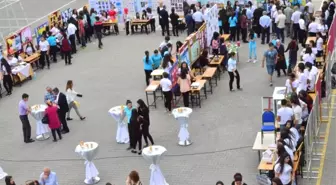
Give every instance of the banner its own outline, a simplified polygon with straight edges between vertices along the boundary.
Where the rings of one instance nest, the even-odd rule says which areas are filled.
[[[67,23],[70,18],[71,18],[73,9],[71,8],[69,8],[61,12],[61,18],[63,23]]]
[[[26,27],[22,29],[19,33],[21,37],[22,44],[24,47],[27,43],[28,45],[28,42],[32,41],[32,33],[30,27]]]
[[[195,38],[195,39],[192,45],[190,45],[190,53],[191,59],[190,57],[191,62],[195,62],[198,58],[200,55],[200,45],[199,41]]]
[[[54,25],[59,24],[59,26],[62,22],[62,19],[60,11],[58,11],[60,10],[56,11],[49,15],[48,18],[49,28],[51,29]]]
[[[336,31],[336,21],[335,21],[336,19],[334,18],[330,27],[329,32],[329,38],[327,43],[328,53],[332,53],[334,49],[335,45]]]
[[[14,34],[16,35],[12,35],[6,38],[7,52],[7,54],[12,54],[18,52],[22,50],[21,38],[20,34]]]
[[[215,32],[219,32],[218,19],[218,11],[216,3],[206,14],[205,16],[206,28],[207,46],[208,47],[209,47],[212,39],[214,31]]]
[[[199,42],[200,46],[200,53],[204,52],[203,51],[206,47],[206,24],[203,24],[196,33],[196,38]]]
[[[48,26],[48,22],[46,22],[42,24],[35,29],[35,32],[37,44],[39,44],[40,39],[43,34],[44,31],[46,31],[46,27]]]
[[[188,44],[187,42],[185,43],[180,47],[179,52],[179,63],[186,62],[189,66],[191,62],[192,61],[190,61],[188,48]]]
[[[98,14],[101,14],[102,11],[106,11],[106,12],[110,10],[111,8],[111,4],[110,0],[89,0],[89,6],[90,8],[94,8]]]

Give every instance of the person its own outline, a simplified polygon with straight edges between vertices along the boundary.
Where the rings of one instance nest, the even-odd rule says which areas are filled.
[[[318,32],[319,22],[318,24],[315,20],[315,17],[311,17],[311,23],[309,23],[308,28],[308,35],[311,37],[316,37],[316,33]]]
[[[308,80],[308,84],[307,89],[309,91],[313,91],[314,93],[315,89],[315,85],[316,79],[318,75],[318,68],[312,65],[312,64],[308,62],[306,63],[305,64],[306,69],[304,71],[305,76],[309,78],[306,79]]]
[[[322,35],[319,31],[316,35],[316,44],[317,52],[316,57],[322,57],[323,55],[323,45],[324,41],[322,37]]]
[[[212,52],[212,53],[214,56],[218,56],[219,52],[219,36],[220,36],[218,32],[214,32],[213,35],[211,42]]]
[[[6,96],[8,96],[12,94],[13,85],[12,74],[12,70],[10,66],[5,58],[1,58],[1,70],[3,73],[3,84],[5,88],[7,93]]]
[[[194,27],[195,25],[192,15],[191,10],[188,10],[188,13],[185,17],[185,21],[187,25],[187,34],[189,35],[193,33],[195,29]]]
[[[155,32],[156,31],[155,24],[155,20],[154,13],[152,13],[152,9],[149,7],[146,9],[148,18],[150,20],[151,32]]]
[[[241,173],[235,173],[234,176],[234,181],[230,184],[233,185],[247,185],[247,184],[243,182],[243,177]]]
[[[306,35],[306,25],[305,25],[306,23],[304,19],[304,15],[302,13],[301,15],[298,23],[299,25],[299,43],[301,43],[302,47],[305,47]]]
[[[42,70],[45,66],[45,60],[47,63],[48,69],[50,69],[50,65],[49,56],[50,47],[48,42],[44,36],[42,36],[40,41],[39,44],[39,50],[41,51],[40,54],[41,54],[40,57],[40,66]]]
[[[260,17],[259,22],[260,25],[262,30],[261,33],[262,31],[262,37],[261,41],[262,40],[261,44],[264,44],[265,42],[265,37],[267,37],[266,42],[269,43],[270,39],[270,32],[271,18],[268,16],[266,11],[264,11],[262,17]]]
[[[46,103],[48,101],[54,102],[55,100],[55,96],[52,92],[52,88],[49,86],[46,87],[46,92],[44,98],[44,102]]]
[[[173,7],[171,10],[170,18],[172,26],[172,29],[173,35],[178,37],[179,36],[178,31],[178,22],[179,16],[176,12],[175,14],[175,10]]]
[[[229,85],[230,91],[233,92],[234,90],[232,85],[234,80],[234,76],[236,78],[237,90],[242,90],[242,88],[240,86],[240,77],[239,73],[237,69],[237,62],[235,57],[235,53],[233,52],[232,51],[229,55],[228,66],[228,73],[230,78]]]
[[[58,181],[56,173],[50,170],[50,168],[44,168],[44,169],[40,176],[39,183],[43,185],[57,185],[59,184]]]
[[[284,47],[280,40],[277,40],[276,43],[276,48],[278,55],[276,65],[277,75],[279,78],[281,74],[280,73],[281,68],[283,72],[286,77],[286,69],[287,69],[285,56],[285,52]]]
[[[146,105],[142,99],[139,99],[137,102],[138,106],[139,122],[140,122],[142,134],[146,144],[145,144],[144,148],[149,146],[148,142],[148,138],[150,141],[152,146],[153,144],[154,146],[154,141],[150,133],[149,132],[150,121],[149,110],[148,106]],[[140,139],[141,141],[141,138]]]
[[[299,145],[300,145],[299,141],[301,137],[300,132],[299,134],[298,129],[296,129],[294,125],[292,120],[288,121],[287,120],[286,126],[285,130],[286,128],[290,134],[292,141],[294,141],[296,144],[296,150]]]
[[[177,82],[180,86],[180,91],[183,97],[184,107],[189,107],[189,95],[191,84],[191,78],[189,74],[188,73],[187,69],[184,69],[182,70]]]
[[[134,139],[131,141],[132,145],[132,149],[131,152],[133,153],[137,153],[136,148],[137,144],[139,145],[138,148],[139,149],[138,154],[141,155],[142,147],[142,126],[140,123],[137,109],[132,109],[132,114],[130,119],[130,123],[131,129],[130,135],[134,136],[130,138]]]
[[[292,174],[293,166],[292,161],[289,155],[290,154],[284,153],[279,157],[279,159],[276,164],[274,168],[275,176],[276,177],[277,177],[281,180],[282,184],[287,185],[291,185],[292,178]]]
[[[294,7],[294,12],[291,17],[291,19],[293,26],[292,25],[293,29],[293,33],[294,33],[293,35],[295,40],[297,39],[299,34],[300,34],[299,32],[300,30],[299,21],[302,13],[301,12],[297,6]]]
[[[290,73],[288,76],[290,77],[287,79],[285,84],[287,92],[285,93],[289,94],[293,92],[296,92],[296,90],[298,87],[298,83],[299,83],[294,73]]]
[[[132,114],[133,107],[132,106],[132,102],[129,100],[127,100],[126,103],[126,108],[125,106],[121,113],[121,116],[125,116],[124,115],[127,117],[128,129],[129,137],[130,141],[130,145],[127,149],[127,150],[131,150],[133,148],[134,140],[134,135],[131,133],[133,133],[131,122],[130,122]]]
[[[86,46],[86,39],[85,32],[84,23],[85,25],[84,21],[84,17],[81,15],[79,16],[78,17],[78,26],[79,30],[78,31],[80,39],[82,49],[83,48],[87,47]]]
[[[75,101],[75,97],[82,97],[83,95],[79,93],[76,92],[73,88],[73,82],[72,80],[68,80],[66,86],[66,97],[69,108],[69,111],[67,113],[67,120],[72,120],[72,118],[70,116],[71,109],[74,108],[76,113],[80,119],[81,120],[85,120],[86,117],[81,116],[80,112],[79,114],[78,106]]]
[[[305,103],[307,106],[308,115],[310,113],[313,107],[314,100],[312,98],[306,91],[301,90],[299,93],[299,100],[301,100],[300,102],[302,105],[301,101]]]
[[[33,44],[32,41],[29,41],[26,46],[25,50],[25,54],[28,56],[30,56],[34,54],[36,50],[36,49]]]
[[[127,178],[126,183],[126,185],[142,185],[142,183],[141,183],[139,175],[137,171],[131,171]]]
[[[300,128],[300,127],[302,123],[302,110],[300,102],[298,97],[296,93],[292,93],[291,98],[290,96],[290,100],[294,114],[294,124],[296,128]]]
[[[7,176],[6,175],[5,180],[6,185],[16,185],[16,184],[12,176]]]
[[[86,42],[91,42],[91,38],[93,33],[93,27],[91,21],[90,12],[89,14],[88,7],[86,6],[83,7],[83,11],[85,26],[84,24],[85,30],[85,36]]]
[[[190,74],[191,80],[195,79],[195,77],[193,73],[187,63],[183,61],[181,64],[179,69],[178,70],[178,75],[180,75],[182,70],[185,69],[186,71],[187,69],[189,76]]]
[[[164,70],[164,72],[169,73],[173,65],[174,61],[172,60],[170,55],[165,55],[163,59],[163,61],[161,65],[161,66]]]
[[[283,184],[279,178],[277,177],[276,177],[272,179],[272,185],[283,185]]]
[[[304,73],[305,67],[306,66],[302,63],[299,63],[298,66],[298,84],[297,93],[301,90],[307,91],[305,90],[307,90],[307,80],[308,82],[307,78],[308,78],[306,73]]]
[[[163,55],[162,50],[164,50],[165,46],[166,48],[169,43],[172,44],[170,40],[170,36],[166,36],[163,42],[161,44],[160,42],[159,49],[160,50],[162,57]]]
[[[170,113],[171,111],[172,92],[171,90],[172,88],[172,83],[170,79],[169,78],[169,74],[166,72],[163,73],[163,77],[160,81],[160,85],[162,89],[164,97],[164,102],[166,110],[166,111]]]
[[[208,58],[208,52],[207,50],[203,50],[203,51],[200,57],[199,58],[199,63],[201,68],[203,68],[209,65],[210,62]]]
[[[98,48],[101,49],[102,49],[103,44],[102,41],[102,34],[103,24],[100,20],[98,16],[96,16],[96,22],[94,24],[94,28],[96,35],[96,36],[98,40]]]
[[[226,46],[224,38],[221,37],[220,39],[219,54],[220,55],[224,56],[224,58],[222,62],[223,69],[226,70],[227,66],[228,56],[228,50]]]
[[[256,43],[257,35],[251,28],[249,35],[249,58],[248,62],[252,62],[252,60],[254,64],[255,63],[257,62],[257,54],[256,50],[257,46]],[[253,59],[254,57],[254,61]]]
[[[246,15],[246,10],[245,8],[242,12],[242,15],[240,17],[240,25],[242,37],[242,39],[244,43],[248,43],[247,39],[247,35],[248,23],[249,21]],[[238,32],[237,34],[239,34]]]
[[[13,66],[17,66],[19,62],[18,58],[17,58],[13,55],[13,51],[8,51],[10,52],[7,56],[7,61],[9,65],[15,67]]]
[[[223,185],[225,184],[221,181],[217,181],[216,184],[217,185]]]
[[[167,36],[171,35],[169,33],[169,16],[167,10],[166,12],[166,8],[165,4],[162,8],[162,10],[160,10],[159,15],[161,19],[162,37],[163,36],[165,36],[165,32],[167,32]]]
[[[52,133],[54,143],[55,142],[57,142],[56,135],[56,131],[58,135],[60,140],[62,139],[60,128],[61,124],[59,120],[58,114],[57,113],[58,109],[56,105],[55,107],[52,102],[49,100],[45,103],[47,104],[47,108],[45,110],[45,116],[49,117],[48,118],[48,122],[49,128],[50,128]]]
[[[315,54],[313,54],[312,48],[308,47],[305,49],[305,53],[302,57],[302,58],[305,64],[306,63],[310,63],[314,65],[316,57],[315,58]]]
[[[70,131],[68,127],[66,118],[66,114],[69,110],[69,106],[67,100],[66,95],[62,94],[64,93],[59,92],[59,90],[57,87],[53,89],[53,92],[56,97],[56,99],[54,103],[58,105],[59,109],[58,108],[58,113],[59,119],[63,126],[62,134],[65,134],[70,132]]]
[[[269,48],[264,54],[264,56],[262,62],[262,68],[264,68],[264,64],[266,59],[266,64],[267,72],[269,76],[270,87],[271,86],[273,86],[272,77],[274,72],[276,60],[277,55],[277,51],[274,49],[274,45],[271,43],[269,43]]]
[[[67,37],[66,33],[63,33],[63,38],[61,42],[62,43],[61,50],[63,52],[65,61],[65,65],[69,65],[67,64],[71,65],[72,64],[71,61],[71,57],[72,59],[71,54],[72,49],[71,47],[70,40],[67,39]]]
[[[158,50],[154,50],[154,53],[151,57],[152,62],[153,60],[153,68],[154,70],[159,68],[161,64],[162,58],[161,54],[159,54]]]
[[[70,42],[72,50],[71,49],[72,54],[76,53],[77,52],[76,45],[76,34],[77,28],[73,22],[69,21],[68,20],[67,33],[67,34],[69,37]]]
[[[280,41],[283,43],[284,43],[285,35],[284,37],[284,32],[286,19],[286,15],[282,13],[282,10],[278,10],[278,15],[275,20],[275,22],[277,26],[277,38],[282,40]]]
[[[193,31],[198,31],[198,30],[202,25],[204,21],[204,18],[200,8],[198,8],[192,15],[193,20],[195,24],[195,30]]]
[[[292,10],[291,6],[286,6],[286,7],[283,11],[286,17],[285,25],[286,29],[286,33],[287,37],[291,37],[292,36],[291,31],[291,19],[293,12],[293,8]]]
[[[145,51],[145,56],[143,58],[144,67],[145,75],[145,79],[147,86],[150,84],[151,74],[153,70],[153,63],[152,58],[149,56],[149,52],[147,51]]]
[[[230,35],[230,39],[231,41],[235,41],[236,39],[237,22],[237,19],[235,15],[233,14],[235,13],[232,13],[229,18]],[[237,34],[239,34],[238,32]]]
[[[287,121],[289,121],[293,120],[294,113],[293,112],[293,108],[292,110],[289,106],[288,108],[288,103],[286,99],[282,99],[284,100],[281,100],[281,107],[277,112],[277,120],[280,126],[280,129],[284,129],[286,126]]]
[[[125,24],[126,35],[128,35],[130,34],[130,30],[129,32],[131,18],[129,14],[128,8],[124,8],[123,18],[125,23]]]
[[[288,57],[289,61],[288,64],[289,62],[287,73],[288,74],[292,73],[292,70],[293,72],[295,65],[296,67],[297,59],[297,53],[299,49],[298,45],[295,39],[293,38],[289,44],[288,45],[286,50],[285,51],[285,52],[289,51]]]
[[[19,103],[19,116],[22,123],[23,134],[24,142],[27,143],[31,143],[35,141],[32,139],[31,138],[31,126],[29,122],[28,115],[31,111],[30,106],[29,108],[28,103],[29,95],[25,93],[23,94],[22,95],[22,99]]]
[[[52,56],[54,62],[57,62],[57,58],[56,56],[58,48],[57,47],[57,40],[55,36],[51,34],[53,33],[49,32],[49,38],[48,36],[47,41],[49,45],[50,49],[50,53]]]

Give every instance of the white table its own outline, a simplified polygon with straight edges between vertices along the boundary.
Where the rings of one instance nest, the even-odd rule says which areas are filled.
[[[48,124],[44,124],[43,125],[42,120],[45,114],[45,110],[47,107],[47,105],[41,104],[39,105],[33,105],[31,108],[31,112],[32,118],[33,116],[36,121],[36,140],[42,141],[50,138],[49,132],[50,133],[49,125]]]
[[[276,116],[277,114],[278,104],[277,102],[282,100],[286,98],[286,87],[275,87],[273,93],[273,105],[274,115]]]
[[[31,65],[28,63],[24,65],[19,65],[13,68],[12,71],[13,74],[16,75],[19,73],[20,73],[27,78],[30,77],[30,71]]]
[[[179,140],[178,144],[182,146],[187,146],[192,144],[193,143],[189,140],[190,136],[189,132],[188,131],[188,120],[189,116],[192,112],[192,109],[187,107],[179,107],[181,108],[177,108],[172,111],[173,116],[176,118],[180,125],[180,130],[178,135],[179,139]]]
[[[94,142],[84,142],[84,144],[83,146],[77,145],[75,152],[79,154],[84,160],[85,158],[85,168],[86,166],[85,172],[86,176],[84,182],[86,184],[95,184],[99,182],[100,180],[99,176],[98,178],[99,173],[95,166],[93,162],[92,162],[94,158],[97,154],[98,150],[98,143]]]
[[[124,144],[128,143],[129,141],[128,125],[127,124],[124,120],[123,122],[125,116],[121,117],[121,111],[122,113],[121,106],[115,106],[108,111],[110,115],[114,118],[117,123],[118,126],[116,135],[116,139],[117,143]]]
[[[169,185],[166,181],[161,171],[159,166],[159,162],[162,156],[167,150],[162,146],[156,145],[152,145],[154,146],[147,147],[142,150],[142,156],[143,156],[145,160],[149,161],[151,163],[150,170],[151,170],[150,183],[149,185]]]
[[[163,72],[164,74],[164,69],[155,69],[157,70],[153,70],[151,73],[151,77],[152,75],[153,79],[157,79],[158,77],[158,79],[162,78]]]
[[[276,146],[275,139],[276,141],[275,137],[276,137],[273,132],[271,133],[264,133],[263,143],[262,141],[261,143],[261,132],[258,132],[255,139],[252,150],[258,151],[259,162],[261,159],[261,153],[262,151],[266,151],[268,149],[272,149],[276,150]],[[279,134],[278,132],[277,134]]]

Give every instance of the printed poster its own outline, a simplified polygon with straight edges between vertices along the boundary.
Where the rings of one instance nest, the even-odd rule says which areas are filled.
[[[61,13],[61,18],[63,23],[67,23],[70,18],[71,18],[73,9],[71,8],[69,8],[67,9],[62,12]]]
[[[207,48],[208,46],[209,48],[212,39],[214,31],[215,32],[219,32],[218,17],[218,11],[216,3],[206,14],[205,16],[206,28]]]
[[[198,40],[194,40],[196,41],[191,45],[190,50],[191,48],[191,61],[193,62],[197,60],[200,54],[200,44]]]
[[[171,83],[172,81],[173,92],[175,92],[178,79],[178,75],[179,63],[177,62],[175,62],[172,67],[170,71],[169,70],[170,77]]]
[[[111,9],[111,5],[110,0],[89,0],[89,7],[94,8],[96,10],[98,14],[101,14],[102,11],[109,11]]]
[[[12,35],[6,38],[7,49],[7,53],[9,54],[11,53],[15,53],[22,50],[22,47],[21,38],[20,34],[14,34],[16,35]]]
[[[122,23],[124,22],[123,17],[123,1],[121,0],[110,0],[111,10],[114,7],[117,11],[117,17],[118,23]]]
[[[22,45],[25,46],[28,42],[32,41],[32,33],[30,27],[26,27],[22,29],[19,33],[21,36]]]
[[[147,9],[148,7],[152,9],[152,11],[156,12],[155,11],[157,10],[153,10],[153,5],[152,0],[134,0],[134,11],[140,13],[141,16],[142,11]]]
[[[46,22],[42,24],[35,29],[35,32],[37,43],[38,44],[42,35],[43,35],[43,32],[46,31],[46,27],[48,26],[48,22]]]
[[[60,11],[56,11],[54,12],[48,16],[49,28],[51,28],[55,25],[57,24],[61,24],[62,23],[62,19]]]
[[[174,8],[176,13],[179,14],[183,15],[184,11],[183,13],[183,0],[171,0],[171,8]]]

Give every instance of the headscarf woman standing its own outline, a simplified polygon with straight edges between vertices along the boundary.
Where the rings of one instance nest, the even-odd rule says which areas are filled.
[[[293,40],[288,44],[286,51],[285,49],[285,52],[289,51],[288,58],[289,56],[289,64],[287,72],[288,74],[293,72],[291,71],[293,71],[295,66],[296,66],[297,60],[297,53],[299,49],[298,45],[295,39],[291,39]]]
[[[142,130],[141,132],[142,127],[140,122],[139,121],[139,115],[137,109],[132,109],[132,113],[130,121],[131,131],[130,135],[134,136],[130,138],[134,139],[133,140],[132,148],[131,152],[133,153],[137,153],[136,148],[137,144],[139,145],[138,148],[139,149],[138,154],[141,155],[142,151]]]
[[[2,58],[1,61],[1,71],[3,71],[3,84],[7,92],[7,96],[12,94],[13,81],[12,78],[12,71],[10,66],[5,58]]]
[[[277,76],[280,77],[281,73],[280,75],[280,71],[281,69],[286,77],[286,69],[287,69],[285,56],[285,52],[284,47],[280,40],[277,40],[276,43],[276,48],[278,55],[276,66],[277,67],[275,67],[277,71]]]
[[[149,132],[150,119],[149,114],[149,109],[142,99],[140,99],[137,101],[138,107],[139,121],[141,125],[142,129],[142,134],[146,144],[144,147],[145,147],[149,146],[147,138],[150,140],[152,146],[153,144],[154,146],[154,142],[152,137],[150,133]],[[140,139],[141,141],[141,138]]]

